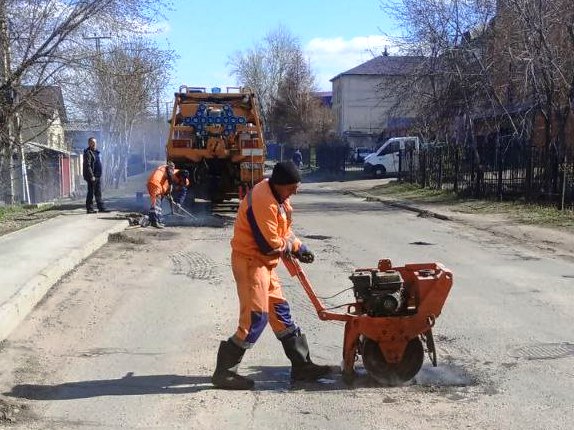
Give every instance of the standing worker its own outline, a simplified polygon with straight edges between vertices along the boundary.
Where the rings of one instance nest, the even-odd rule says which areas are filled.
[[[293,162],[299,170],[301,168],[302,160],[302,155],[299,149],[297,148],[292,157],[292,160]]]
[[[88,148],[85,149],[83,155],[83,177],[87,183],[86,209],[88,214],[100,212],[109,212],[105,207],[102,200],[101,189],[101,184],[102,166],[100,158],[100,152],[96,149],[97,145],[97,140],[93,137],[88,138]],[[98,211],[95,210],[93,206],[93,200],[95,198]]]
[[[237,374],[237,369],[246,350],[254,345],[268,323],[282,345],[286,355],[292,363],[291,374],[291,381],[314,381],[329,373],[331,367],[316,365],[311,361],[306,337],[292,319],[288,302],[284,297],[275,268],[282,254],[290,254],[305,263],[313,263],[314,254],[291,232],[291,222],[292,208],[288,198],[297,192],[300,182],[300,175],[293,161],[276,163],[271,178],[257,183],[241,202],[234,226],[234,233],[231,243],[232,251],[231,258],[233,274],[236,282],[240,308],[239,323],[235,334],[225,341],[221,341],[217,356],[217,365],[211,380],[216,387],[227,389],[251,389],[255,385],[253,380]]]
[[[151,225],[157,228],[164,228],[161,205],[163,197],[168,197],[178,204],[181,205],[185,199],[187,193],[187,189],[190,185],[189,176],[189,171],[175,169],[175,165],[170,161],[165,165],[160,166],[148,177],[147,186],[151,203],[148,214],[149,220]]]

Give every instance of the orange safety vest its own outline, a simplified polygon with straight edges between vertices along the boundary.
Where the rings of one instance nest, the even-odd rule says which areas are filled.
[[[234,234],[231,242],[232,250],[243,255],[255,257],[267,266],[276,267],[282,252],[297,252],[302,242],[291,232],[292,216],[292,208],[288,199],[282,203],[278,202],[272,191],[270,183],[266,179],[256,184],[253,188],[241,202],[234,226]]]
[[[152,193],[154,196],[161,195],[166,195],[169,191],[169,185],[167,173],[167,167],[168,166],[164,165],[157,168],[149,177],[147,183],[147,187],[151,197]],[[175,175],[180,169],[174,169],[174,185],[189,187],[190,183],[188,179],[185,180],[185,184],[180,183]]]

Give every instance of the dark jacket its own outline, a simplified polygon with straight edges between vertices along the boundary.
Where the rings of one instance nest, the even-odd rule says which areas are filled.
[[[83,168],[83,176],[86,181],[91,181],[91,178],[94,177],[99,179],[102,174],[102,166],[100,158],[100,152],[97,150],[93,150],[89,148],[84,149]]]
[[[301,164],[302,160],[302,155],[300,151],[295,151],[292,157],[292,161],[298,166]]]

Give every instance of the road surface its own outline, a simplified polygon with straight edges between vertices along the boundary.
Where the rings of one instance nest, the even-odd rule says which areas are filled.
[[[256,390],[249,392],[218,391],[209,384],[218,344],[234,332],[238,308],[229,262],[233,214],[205,215],[196,223],[179,222],[164,230],[134,228],[118,236],[61,281],[0,349],[0,387],[6,399],[24,405],[9,428],[44,429],[105,429],[128,428],[173,429],[437,429],[454,428],[497,429],[571,429],[574,418],[574,263],[465,227],[338,193],[323,184],[305,184],[302,192],[293,198],[296,233],[316,252],[316,263],[304,267],[320,296],[329,297],[351,286],[348,276],[355,266],[374,266],[380,258],[390,258],[396,266],[411,262],[442,262],[454,272],[455,284],[434,330],[440,364],[434,369],[427,358],[413,382],[401,387],[379,387],[356,364],[360,373],[353,388],[346,387],[339,373],[321,383],[290,386],[288,361],[269,328],[253,349],[247,352],[239,372],[256,379]],[[309,338],[312,358],[320,364],[341,365],[343,324],[320,321],[300,286],[280,267],[279,272],[295,318]],[[323,301],[331,307],[353,300],[351,290]]]

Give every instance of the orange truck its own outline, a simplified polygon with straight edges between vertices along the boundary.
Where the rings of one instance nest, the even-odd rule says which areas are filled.
[[[241,199],[250,188],[263,179],[265,156],[265,148],[262,123],[256,94],[248,88],[238,87],[227,87],[225,93],[219,88],[212,88],[210,93],[203,87],[195,87],[181,86],[175,96],[166,149],[167,161],[172,161],[178,169],[188,169],[191,176],[191,194],[195,197],[207,200],[214,204],[219,204],[237,198]]]

